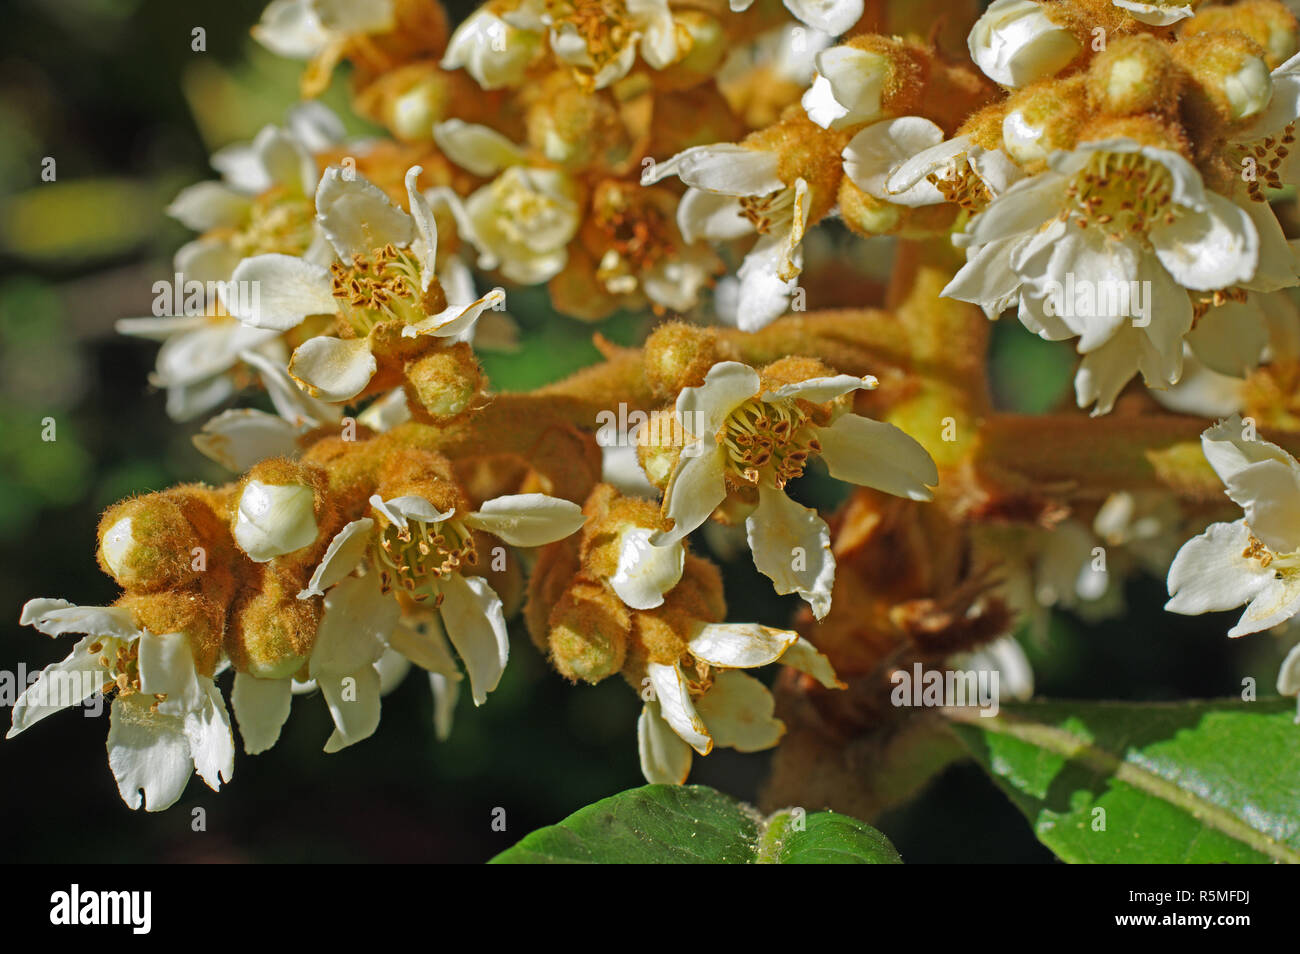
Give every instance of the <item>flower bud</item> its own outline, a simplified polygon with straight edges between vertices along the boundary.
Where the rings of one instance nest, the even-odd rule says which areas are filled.
[[[405,369],[408,391],[432,418],[440,422],[449,421],[469,409],[482,389],[484,382],[481,369],[468,344],[459,343],[408,363]]]
[[[1145,112],[1164,111],[1176,105],[1178,86],[1167,44],[1149,35],[1141,34],[1117,38],[1091,62],[1087,76],[1088,96],[1093,105],[1102,112],[1114,115],[1134,115]]]
[[[1211,134],[1218,125],[1233,124],[1259,114],[1266,108],[1272,96],[1272,81],[1262,48],[1251,39],[1240,33],[1212,34],[1196,34],[1175,44],[1172,51],[1175,59],[1192,81],[1186,100],[1193,122],[1206,128],[1201,135]]]
[[[464,68],[485,91],[517,85],[523,81],[528,66],[538,51],[541,41],[539,34],[514,27],[486,9],[480,9],[472,14],[457,27],[450,40],[441,66],[448,70]]]
[[[1005,152],[1018,162],[1025,163],[1045,160],[1052,151],[1072,148],[1087,117],[1087,107],[1083,78],[1073,77],[1066,80],[1034,85],[1011,96],[1001,125],[1002,145]]]
[[[580,582],[569,589],[551,614],[549,641],[552,661],[558,671],[570,679],[595,683],[621,670],[626,655],[630,621],[626,610],[617,599],[598,583]]]
[[[314,483],[304,468],[287,460],[275,459],[258,463],[243,483],[233,519],[233,535],[238,546],[254,561],[261,563],[306,547],[316,541],[319,531]]]
[[[1003,86],[1018,87],[1054,75],[1070,63],[1083,49],[1078,40],[1068,29],[1053,22],[1042,5],[1031,0],[996,0],[973,26],[968,38],[968,47],[972,58],[986,75]]]
[[[657,395],[674,395],[683,388],[701,385],[709,369],[720,359],[715,335],[712,331],[682,322],[668,322],[659,326],[647,339],[644,350],[645,375]]]
[[[110,508],[100,521],[98,559],[101,566],[124,590],[149,591],[169,588],[190,580],[190,551],[200,542],[180,506],[164,494],[158,493],[126,500]]]
[[[302,668],[311,652],[322,615],[322,601],[318,598],[299,600],[295,595],[305,582],[292,572],[287,573],[272,567],[260,568],[260,579],[245,589],[242,600],[232,609],[224,642],[224,648],[235,670],[268,679],[288,678]]]
[[[1229,6],[1207,6],[1180,24],[1179,36],[1186,37],[1202,33],[1222,33],[1235,30],[1245,34],[1255,41],[1264,49],[1269,67],[1275,69],[1296,53],[1300,46],[1296,16],[1280,0],[1244,0]]]

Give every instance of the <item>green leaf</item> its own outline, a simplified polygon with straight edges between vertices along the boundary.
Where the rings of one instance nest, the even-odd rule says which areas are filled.
[[[1035,703],[1004,707],[996,717],[984,718],[971,708],[945,710],[959,737],[1030,821],[1040,841],[1065,861],[1081,863],[1125,863],[1300,862],[1300,728],[1294,724],[1294,701],[1271,699],[1256,702],[1216,701],[1169,704]]]
[[[651,785],[617,794],[575,812],[558,824],[537,830],[492,860],[498,863],[901,863],[901,858],[882,833],[850,817],[829,812],[806,814],[790,808],[765,818],[749,805],[704,786]]]

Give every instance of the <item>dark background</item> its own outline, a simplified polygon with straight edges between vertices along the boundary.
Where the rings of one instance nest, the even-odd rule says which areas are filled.
[[[298,65],[272,57],[247,38],[263,0],[5,0],[0,45],[0,550],[0,667],[43,666],[68,650],[16,622],[22,602],[34,596],[64,597],[82,605],[108,603],[117,593],[93,562],[97,513],[120,497],[186,480],[227,478],[189,444],[198,424],[171,423],[146,379],[157,346],[113,336],[115,318],[149,313],[152,281],[171,276],[170,255],[189,235],[161,211],[180,186],[208,177],[207,153],[281,119],[294,96]],[[450,741],[434,740],[428,685],[417,673],[385,700],[383,722],[374,738],[332,756],[320,752],[331,725],[320,697],[299,698],[278,747],[255,758],[238,753],[234,781],[218,795],[194,778],[179,805],[160,815],[129,811],[119,799],[105,756],[106,721],[65,712],[0,747],[0,816],[8,822],[0,859],[12,861],[483,861],[532,830],[599,798],[641,784],[634,734],[639,702],[620,680],[573,688],[551,672],[521,633],[501,687],[481,710],[463,698]],[[1269,637],[1230,643],[1224,618],[1181,618],[1162,614],[1163,582],[1146,579],[1129,586],[1130,618],[1094,627],[1059,615],[1047,647],[1033,647],[1040,694],[1062,697],[1157,699],[1233,694],[1248,673],[1271,693],[1276,648]],[[976,768],[951,769],[915,805],[879,821],[907,861],[1050,861],[1023,820]],[[528,387],[594,360],[589,326],[549,315],[539,295],[512,295],[512,309],[527,331],[525,354],[486,361],[497,385]],[[995,360],[1004,405],[1037,411],[1066,399],[1072,358],[1067,347],[1045,345],[1009,321],[997,326]],[[697,761],[692,780],[753,800],[767,759],[723,751]],[[749,567],[728,569],[729,597],[751,611],[775,597]],[[617,339],[636,336],[646,319],[631,315],[602,328]],[[206,28],[207,52],[191,51],[191,29]],[[56,159],[57,181],[41,182],[41,161]],[[40,440],[45,417],[57,421],[57,441]],[[496,807],[506,809],[507,832],[490,829]],[[192,831],[193,809],[206,811],[206,831]],[[326,100],[342,108],[339,83]]]

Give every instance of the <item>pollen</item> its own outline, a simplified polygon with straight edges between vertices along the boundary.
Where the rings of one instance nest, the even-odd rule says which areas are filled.
[[[738,483],[756,485],[768,474],[779,489],[802,474],[810,458],[820,453],[821,446],[811,431],[808,417],[794,401],[765,402],[753,397],[734,410],[723,425],[718,439],[728,453],[728,476]]]
[[[561,0],[548,3],[548,11],[557,28],[569,27],[584,41],[591,65],[574,71],[580,78],[590,83],[609,64],[618,59],[625,49],[637,39],[636,27],[624,3],[607,0]]]
[[[745,196],[740,198],[741,214],[750,221],[758,234],[766,234],[771,231],[778,225],[792,220],[795,195],[795,190],[787,187],[761,196]]]
[[[344,334],[365,336],[377,325],[392,321],[415,323],[427,316],[424,297],[420,290],[420,268],[410,252],[397,249],[391,244],[366,256],[356,256],[351,266],[337,261],[331,266],[332,294],[340,303],[340,312]]]
[[[379,570],[381,587],[384,594],[398,589],[417,601],[427,600],[433,592],[429,584],[477,563],[477,555],[471,533],[458,520],[447,520],[430,525],[422,521],[411,521],[406,528],[389,525],[381,533],[372,548],[375,565]]]
[[[1062,219],[1073,220],[1080,228],[1099,227],[1116,240],[1134,237],[1142,238],[1155,226],[1173,224],[1177,215],[1172,197],[1174,185],[1171,174],[1163,165],[1139,153],[1096,152],[1083,169],[1076,173],[1066,190],[1066,207],[1061,214]]]
[[[1280,171],[1284,161],[1290,154],[1295,142],[1295,123],[1291,123],[1279,134],[1241,145],[1230,151],[1228,157],[1233,166],[1241,170],[1250,199],[1259,202],[1268,202],[1265,189],[1281,189],[1284,185]]]
[[[965,161],[957,164],[960,168],[931,173],[925,178],[935,186],[947,202],[956,204],[966,211],[979,212],[988,205],[992,197],[984,182]]]
[[[304,197],[291,195],[281,188],[274,188],[257,197],[251,202],[247,222],[230,236],[230,244],[242,259],[261,254],[274,254],[300,255],[308,249],[313,239],[315,210],[312,201]]]

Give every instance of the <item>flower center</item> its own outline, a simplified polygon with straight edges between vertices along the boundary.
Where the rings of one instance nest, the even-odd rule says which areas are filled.
[[[962,155],[960,164],[954,159],[953,169],[930,173],[926,179],[935,186],[946,201],[958,205],[963,209],[975,213],[986,207],[991,199],[991,194],[983,181],[970,167]]]
[[[230,245],[242,258],[274,253],[300,256],[311,244],[314,233],[314,209],[311,201],[301,197],[289,195],[281,188],[274,188],[258,196],[251,204],[247,222],[230,237]]]
[[[584,42],[591,62],[589,69],[592,74],[598,73],[608,64],[617,59],[633,40],[636,26],[624,3],[607,0],[562,0],[548,4],[548,9],[557,27],[565,25],[570,26]]]
[[[728,454],[728,475],[738,482],[755,485],[764,473],[769,473],[778,489],[802,474],[810,457],[820,453],[820,445],[808,424],[808,416],[792,401],[765,402],[752,397],[733,411],[724,423],[718,437]]]
[[[381,590],[386,593],[399,588],[417,601],[423,601],[434,593],[429,584],[477,562],[477,554],[470,531],[458,520],[448,520],[431,525],[412,519],[405,528],[389,525],[385,527],[372,547],[374,562],[380,573]]]
[[[776,226],[789,222],[793,217],[793,208],[795,197],[795,189],[787,187],[761,196],[744,196],[740,197],[741,214],[750,221],[758,234],[765,234],[773,230]]]
[[[113,688],[121,699],[141,693],[138,640],[129,641],[113,637],[103,637],[85,647],[91,656],[97,656],[97,663],[113,679]],[[166,693],[154,694],[150,709],[155,712],[159,703],[166,700]]]
[[[630,205],[620,196],[596,210],[595,223],[605,237],[607,246],[597,269],[597,278],[613,294],[632,294],[638,287],[638,274],[649,270],[669,256],[673,250],[666,218],[658,208],[648,204]]]
[[[365,256],[356,256],[351,266],[337,262],[331,265],[332,294],[340,303],[339,311],[347,332],[364,337],[377,325],[391,321],[413,324],[442,309],[446,302],[437,300],[443,295],[437,282],[432,282],[427,293],[420,292],[420,267],[413,255],[390,244]]]
[[[509,242],[540,251],[552,250],[567,244],[576,228],[575,208],[569,200],[543,192],[524,170],[516,166],[506,170],[492,185],[495,211],[494,224]]]
[[[1096,152],[1092,155],[1087,165],[1076,173],[1066,189],[1067,204],[1060,217],[1065,220],[1074,219],[1079,228],[1101,227],[1117,240],[1136,235],[1145,235],[1153,226],[1172,223],[1175,218],[1172,175],[1164,165],[1139,153]]]

